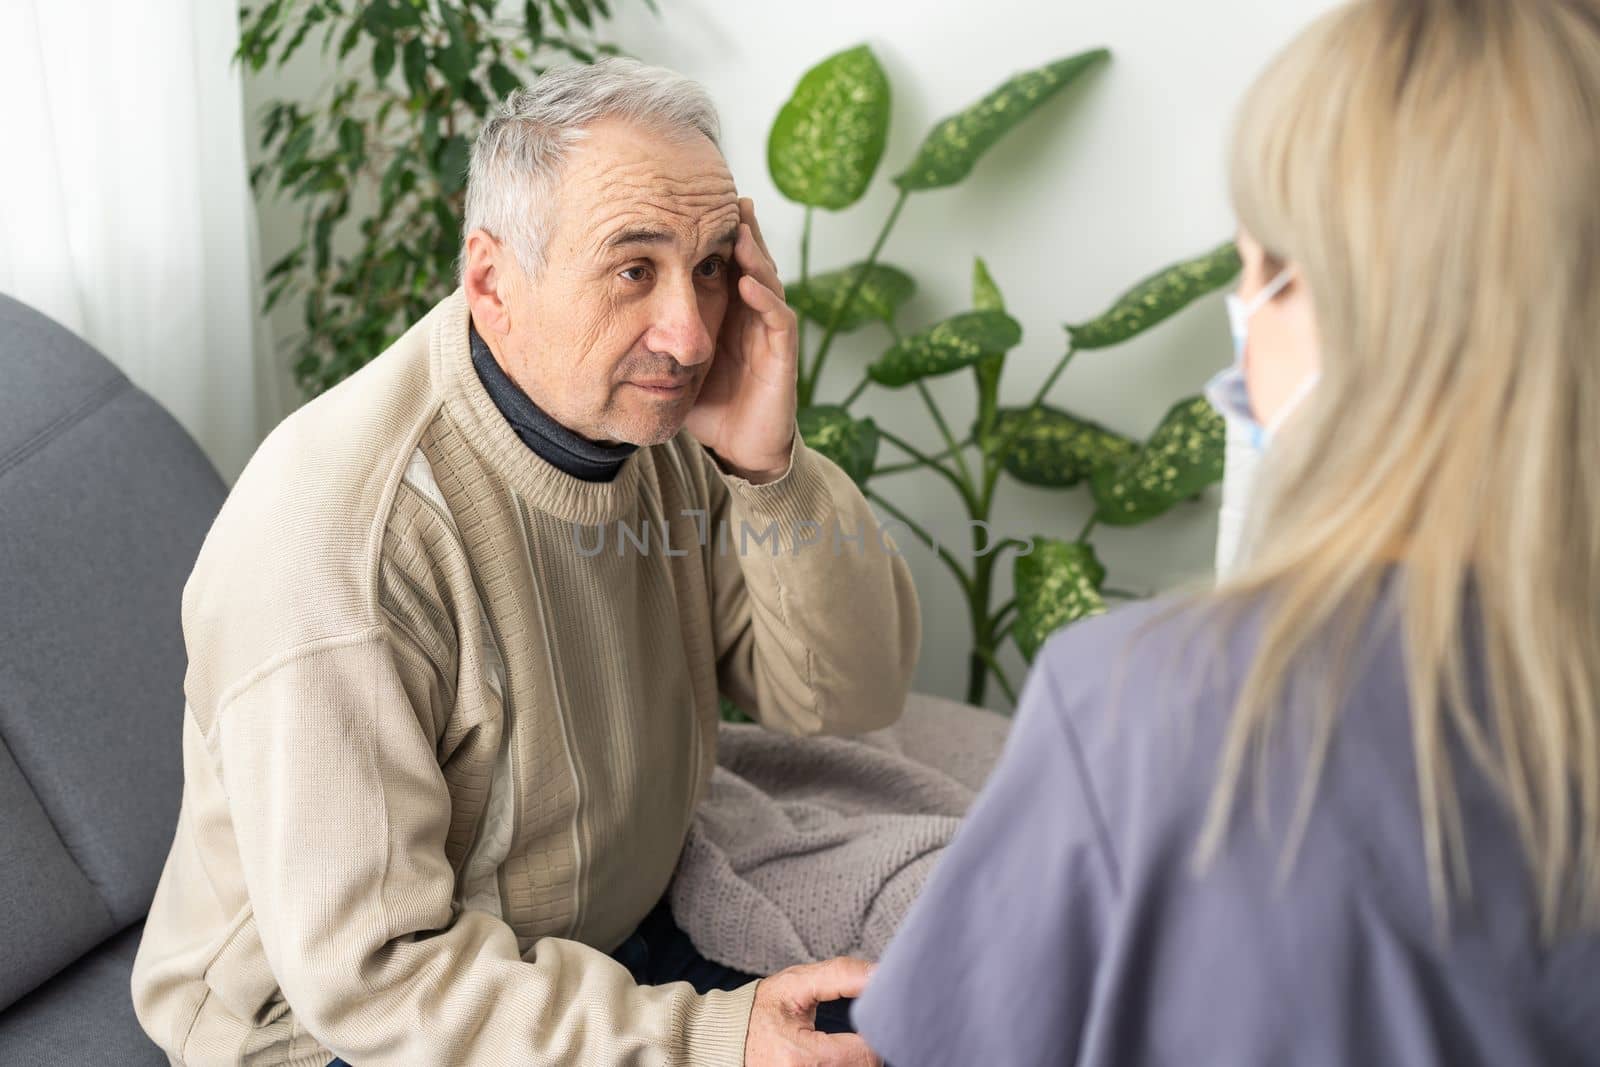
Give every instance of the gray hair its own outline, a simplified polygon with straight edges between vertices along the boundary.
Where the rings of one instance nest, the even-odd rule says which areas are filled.
[[[529,86],[513,92],[481,130],[472,149],[467,186],[463,238],[478,228],[509,244],[524,271],[532,276],[542,264],[560,171],[570,147],[585,138],[587,126],[605,118],[622,118],[673,132],[696,131],[719,145],[720,124],[713,104],[702,86],[678,73],[625,58],[607,58],[590,65],[573,65],[550,70]]]

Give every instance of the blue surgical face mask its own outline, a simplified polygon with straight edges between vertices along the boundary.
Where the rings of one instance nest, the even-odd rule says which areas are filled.
[[[1273,433],[1314,388],[1320,375],[1313,373],[1282,408],[1269,426],[1258,421],[1250,404],[1244,369],[1249,319],[1289,283],[1292,273],[1285,269],[1248,303],[1233,295],[1228,295],[1227,304],[1235,351],[1233,365],[1216,375],[1206,387],[1206,396],[1228,423],[1227,446],[1216,552],[1216,567],[1219,577],[1228,577],[1240,563],[1239,559],[1258,472]]]
[[[1205,393],[1212,406],[1232,424],[1242,430],[1249,447],[1264,452],[1273,435],[1316,386],[1321,373],[1313,373],[1280,409],[1269,424],[1263,425],[1257,418],[1250,403],[1244,365],[1248,341],[1248,326],[1250,318],[1288,285],[1293,276],[1291,268],[1286,268],[1248,302],[1231,293],[1226,300],[1235,353],[1232,365],[1215,375],[1206,386]]]

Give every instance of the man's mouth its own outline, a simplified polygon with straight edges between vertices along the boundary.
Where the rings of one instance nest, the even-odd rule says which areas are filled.
[[[678,396],[686,392],[691,383],[691,379],[660,379],[658,380],[635,380],[627,383],[656,396],[669,398]]]

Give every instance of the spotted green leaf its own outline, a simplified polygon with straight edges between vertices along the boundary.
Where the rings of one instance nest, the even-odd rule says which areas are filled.
[[[1044,487],[1065,488],[1075,486],[1101,468],[1119,466],[1140,450],[1137,442],[1097,424],[1048,405],[1028,409],[1002,409],[996,422],[995,435],[1010,442],[1001,458],[1005,470],[1019,481]]]
[[[999,384],[1006,356],[1002,353],[981,358],[973,367],[978,393],[978,417],[974,432],[976,440],[983,442],[991,439],[997,415]],[[1003,297],[981,257],[975,257],[972,284],[972,301],[974,309],[982,311],[1004,311]]]
[[[1091,322],[1067,327],[1072,345],[1079,349],[1103,348],[1123,342],[1169,317],[1199,298],[1228,284],[1239,274],[1241,264],[1235,245],[1230,241],[1203,255],[1171,266],[1144,280],[1121,296],[1109,310]]]
[[[1003,297],[992,277],[984,260],[980,257],[975,257],[974,261],[972,287],[972,301],[974,309],[981,310],[1003,311],[1005,307]]]
[[[1018,74],[963,111],[939,122],[927,135],[910,165],[893,179],[897,186],[907,192],[951,186],[967,177],[980,157],[997,141],[1050,98],[1094,66],[1109,59],[1109,50],[1096,49]]]
[[[881,160],[886,142],[890,115],[890,85],[882,68],[869,46],[862,45],[830,57],[807,72],[776,117],[768,141],[768,167],[775,184],[785,197],[804,205],[839,210],[856,202],[864,193]]]
[[[1017,612],[1013,636],[1024,657],[1030,661],[1055,631],[1070,623],[1105,611],[1105,604],[1099,591],[1106,573],[1089,544],[1036,537],[1031,552],[1016,558],[1013,573]]]
[[[891,321],[897,309],[914,295],[917,285],[911,276],[897,267],[880,263],[872,266],[850,306],[840,316],[838,329],[843,332],[852,331],[871,321]],[[836,308],[859,277],[864,264],[859,263],[850,267],[814,276],[806,283],[794,283],[785,287],[787,303],[798,313],[824,327],[829,325]]]
[[[1099,520],[1112,526],[1137,525],[1161,515],[1178,502],[1192,497],[1223,478],[1225,431],[1224,421],[1202,395],[1180,401],[1170,410],[1146,442],[1123,464],[1096,470],[1090,478]]]
[[[856,419],[838,405],[820,405],[804,408],[798,413],[797,424],[801,437],[809,448],[826,456],[841,468],[858,484],[862,484],[871,473],[875,463],[879,444],[878,428],[871,418]]]
[[[872,381],[891,387],[900,387],[923,378],[945,374],[975,364],[985,357],[1003,354],[1021,341],[1021,326],[1003,311],[971,311],[951,317],[922,332],[903,339],[867,368]]]

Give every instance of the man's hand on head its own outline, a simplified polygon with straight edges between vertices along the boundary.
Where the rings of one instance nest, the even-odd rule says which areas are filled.
[[[750,198],[739,200],[741,222],[735,245],[735,289],[718,339],[716,357],[684,425],[734,473],[758,483],[776,480],[787,471],[795,430],[798,360],[798,318],[785,302],[783,287],[774,261],[764,241]]]
[[[882,1062],[861,1037],[851,1034],[827,1034],[815,1030],[816,1008],[822,1002],[859,996],[864,989],[871,966],[863,960],[840,957],[831,960],[789,968],[758,982],[747,1035],[744,1067],[800,1067],[805,1064],[820,1067],[882,1067]]]

